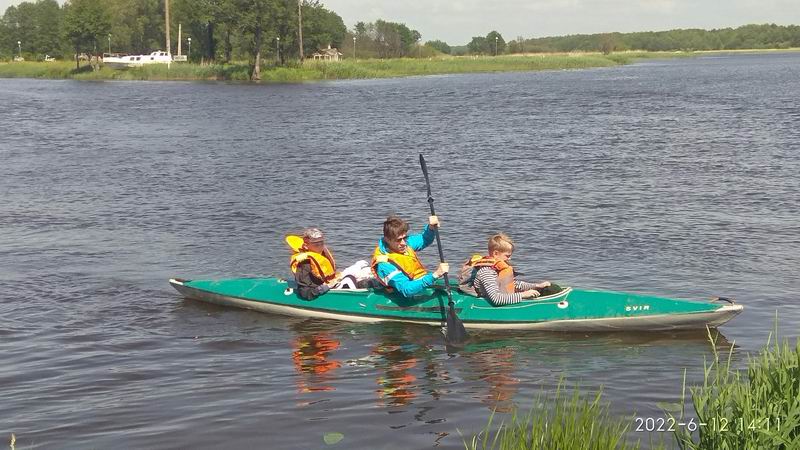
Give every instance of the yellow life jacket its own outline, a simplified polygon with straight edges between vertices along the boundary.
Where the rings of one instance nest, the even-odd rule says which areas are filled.
[[[478,269],[482,267],[490,267],[498,273],[498,284],[501,292],[508,294],[515,292],[514,273],[512,266],[505,262],[497,260],[488,256],[483,256],[476,254],[471,257],[463,266],[461,272],[463,274],[459,279],[460,285],[462,276],[469,274],[469,277],[463,277],[469,279],[468,284],[471,284]]]
[[[406,275],[409,279],[414,280],[422,277],[427,274],[427,270],[419,260],[414,250],[409,246],[404,253],[383,252],[378,244],[373,252],[373,257],[371,262],[371,266],[373,274],[383,286],[389,287],[388,281],[389,277],[385,280],[378,276],[377,271],[377,264],[384,262],[388,262],[394,265],[401,272]]]
[[[336,267],[335,260],[330,250],[326,247],[322,253],[313,252],[306,249],[301,237],[297,236],[287,236],[286,241],[292,249],[294,253],[290,256],[290,268],[295,274],[299,264],[305,261],[310,261],[312,273],[316,278],[324,282],[328,282],[336,277]]]

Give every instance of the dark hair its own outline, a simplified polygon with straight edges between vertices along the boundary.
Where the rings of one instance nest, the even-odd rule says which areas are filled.
[[[405,221],[399,217],[393,215],[388,217],[385,221],[383,225],[383,233],[385,238],[393,241],[398,239],[402,235],[408,232],[409,228],[409,224]]]

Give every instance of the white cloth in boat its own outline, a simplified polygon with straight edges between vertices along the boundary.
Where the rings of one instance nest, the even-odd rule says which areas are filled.
[[[359,285],[365,285],[373,276],[372,271],[368,262],[364,260],[360,260],[341,271],[341,280],[332,289],[357,289]]]

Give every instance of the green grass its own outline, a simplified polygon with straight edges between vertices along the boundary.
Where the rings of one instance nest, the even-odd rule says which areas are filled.
[[[713,352],[713,360],[704,363],[704,380],[702,385],[689,388],[693,413],[687,413],[685,370],[682,401],[671,413],[666,406],[662,406],[670,419],[664,426],[674,429],[672,445],[683,450],[755,450],[766,449],[789,450],[800,449],[800,338],[792,347],[787,340],[772,342],[772,334],[767,345],[757,356],[749,358],[746,371],[731,369],[733,345],[725,357],[717,349],[716,337],[708,330]],[[463,444],[467,450],[490,449],[508,450],[525,449],[590,449],[603,450],[640,448],[640,442],[630,443],[626,439],[633,421],[611,417],[599,393],[587,399],[576,388],[571,395],[563,396],[563,379],[553,399],[546,401],[547,406],[531,410],[528,414],[521,416],[515,411],[509,420],[492,431],[495,414],[491,415],[485,428]],[[665,449],[663,442],[650,442],[650,449]]]
[[[494,57],[441,57],[417,59],[412,58],[352,60],[348,59],[335,63],[330,63],[308,60],[303,64],[295,63],[285,66],[263,65],[261,73],[262,82],[299,82],[321,80],[382,78],[440,74],[581,69],[627,64],[636,59],[659,57],[675,57],[674,53],[625,52],[607,55],[596,53],[514,55]],[[245,63],[206,65],[183,63],[174,63],[169,66],[158,64],[124,70],[115,70],[104,67],[95,72],[85,62],[80,70],[75,70],[75,63],[71,61],[0,63],[0,77],[100,80],[221,80],[244,81],[249,80],[249,66]]]
[[[71,73],[75,68],[74,62],[70,63],[66,62],[13,62],[9,63],[0,63],[0,77],[15,78],[71,78]]]
[[[622,419],[609,416],[608,405],[602,402],[602,392],[588,398],[581,395],[577,387],[571,394],[565,394],[563,379],[553,398],[543,403],[544,393],[535,401],[543,407],[533,408],[526,414],[521,416],[515,411],[509,420],[500,424],[496,431],[492,431],[493,413],[484,429],[463,444],[467,450],[490,449],[514,450],[533,449],[584,450],[640,449],[640,442],[629,443],[626,437],[632,422],[631,418]],[[651,449],[664,449],[662,444],[653,444]]]
[[[800,449],[800,338],[792,348],[787,340],[779,342],[776,332],[774,345],[768,344],[758,356],[749,359],[746,371],[730,369],[733,346],[725,359],[715,349],[712,362],[704,364],[704,385],[690,388],[695,420],[682,410],[676,421],[687,423],[693,419],[695,424],[703,423],[707,425],[697,427],[694,434],[688,427],[676,428],[675,436],[680,449],[701,450],[734,449]],[[685,384],[684,380],[684,405],[685,401]]]

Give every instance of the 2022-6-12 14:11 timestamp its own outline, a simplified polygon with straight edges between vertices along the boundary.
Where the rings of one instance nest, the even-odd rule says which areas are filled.
[[[635,417],[634,419],[636,432],[673,432],[681,428],[693,432],[700,428],[705,428],[709,431],[720,432],[743,432],[761,430],[780,429],[781,425],[781,421],[779,417],[745,418],[741,417],[732,418],[724,417],[712,417],[702,421],[692,418],[685,420],[680,420],[670,417]]]

